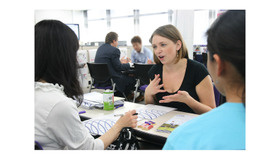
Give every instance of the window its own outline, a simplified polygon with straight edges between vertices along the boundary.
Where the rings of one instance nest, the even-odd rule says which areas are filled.
[[[123,18],[111,19],[111,31],[112,31],[116,32],[119,36],[119,41],[127,41],[127,44],[130,44],[130,41],[134,34],[134,22],[133,17],[125,17],[127,18]]]
[[[150,45],[149,39],[154,30],[160,26],[170,23],[170,13],[173,14],[167,10],[148,10],[144,9],[136,10],[121,10],[87,10],[88,22],[88,39],[90,42],[101,41],[105,41],[105,37],[108,32],[112,31],[116,32],[119,36],[119,41],[126,41],[127,45],[131,45],[130,41],[133,36],[138,35],[142,38],[143,45]]]
[[[207,44],[207,40],[205,34],[207,30],[209,27],[209,10],[199,10],[194,12],[194,39],[193,44],[196,45],[205,45]]]
[[[89,10],[87,11],[88,17],[88,33],[87,38],[89,42],[100,41],[105,41],[105,37],[108,31],[107,28],[106,14],[106,10]]]
[[[97,41],[105,41],[105,37],[107,33],[107,24],[106,20],[99,20],[97,21],[89,21],[88,24],[88,39],[90,42]]]
[[[149,41],[150,38],[153,32],[159,27],[163,25],[169,24],[168,23],[168,18],[167,14],[154,14],[156,15],[142,16],[140,17],[139,24],[139,35],[142,39],[142,44],[145,45],[151,45]]]

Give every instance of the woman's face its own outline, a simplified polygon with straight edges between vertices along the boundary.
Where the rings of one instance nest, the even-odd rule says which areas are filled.
[[[181,45],[179,47],[178,43],[180,42],[175,43],[172,41],[164,37],[158,35],[154,35],[152,39],[152,45],[154,52],[156,56],[161,62],[162,64],[166,64],[175,63],[177,56],[177,51],[180,49]]]

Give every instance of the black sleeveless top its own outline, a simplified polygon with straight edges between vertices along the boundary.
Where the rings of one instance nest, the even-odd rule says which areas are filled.
[[[198,101],[199,101],[199,99],[195,89],[196,86],[209,74],[207,70],[204,65],[196,61],[189,59],[187,61],[187,67],[183,81],[179,89],[179,90],[183,91],[187,91],[191,97]],[[184,103],[179,102],[161,103],[159,103],[159,100],[161,100],[163,96],[172,95],[177,93],[179,91],[177,91],[173,93],[166,92],[155,94],[156,98],[155,100],[156,104],[175,108],[179,111],[194,113],[194,112],[189,106]],[[153,80],[155,74],[159,74],[161,79],[160,84],[162,84],[162,75],[163,65],[161,64],[156,64],[150,69],[148,73],[151,80]],[[163,88],[164,87],[160,88],[163,89]]]

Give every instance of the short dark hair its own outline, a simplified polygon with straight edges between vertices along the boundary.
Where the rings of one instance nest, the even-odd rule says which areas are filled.
[[[207,46],[210,56],[213,61],[213,54],[218,54],[222,59],[230,62],[236,67],[239,72],[241,76],[245,78],[245,10],[229,10],[222,14],[213,24],[207,31],[208,38],[207,39]]]
[[[142,40],[141,40],[140,36],[135,36],[131,39],[131,43],[138,43],[142,44]]]
[[[113,43],[114,40],[116,40],[117,42],[118,38],[118,34],[115,32],[110,32],[106,35],[105,39],[105,43],[109,43],[107,44]]]
[[[63,85],[66,96],[79,101],[80,105],[83,98],[83,92],[80,86],[78,79],[78,72],[77,51],[79,47],[77,36],[75,34],[68,26],[61,22],[56,20],[45,20],[38,22],[35,26],[35,81],[44,80],[49,83]]]

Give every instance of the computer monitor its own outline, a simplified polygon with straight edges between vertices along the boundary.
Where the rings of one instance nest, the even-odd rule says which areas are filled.
[[[79,24],[66,24],[67,26],[73,30],[76,35],[79,41],[80,39],[80,35]]]

